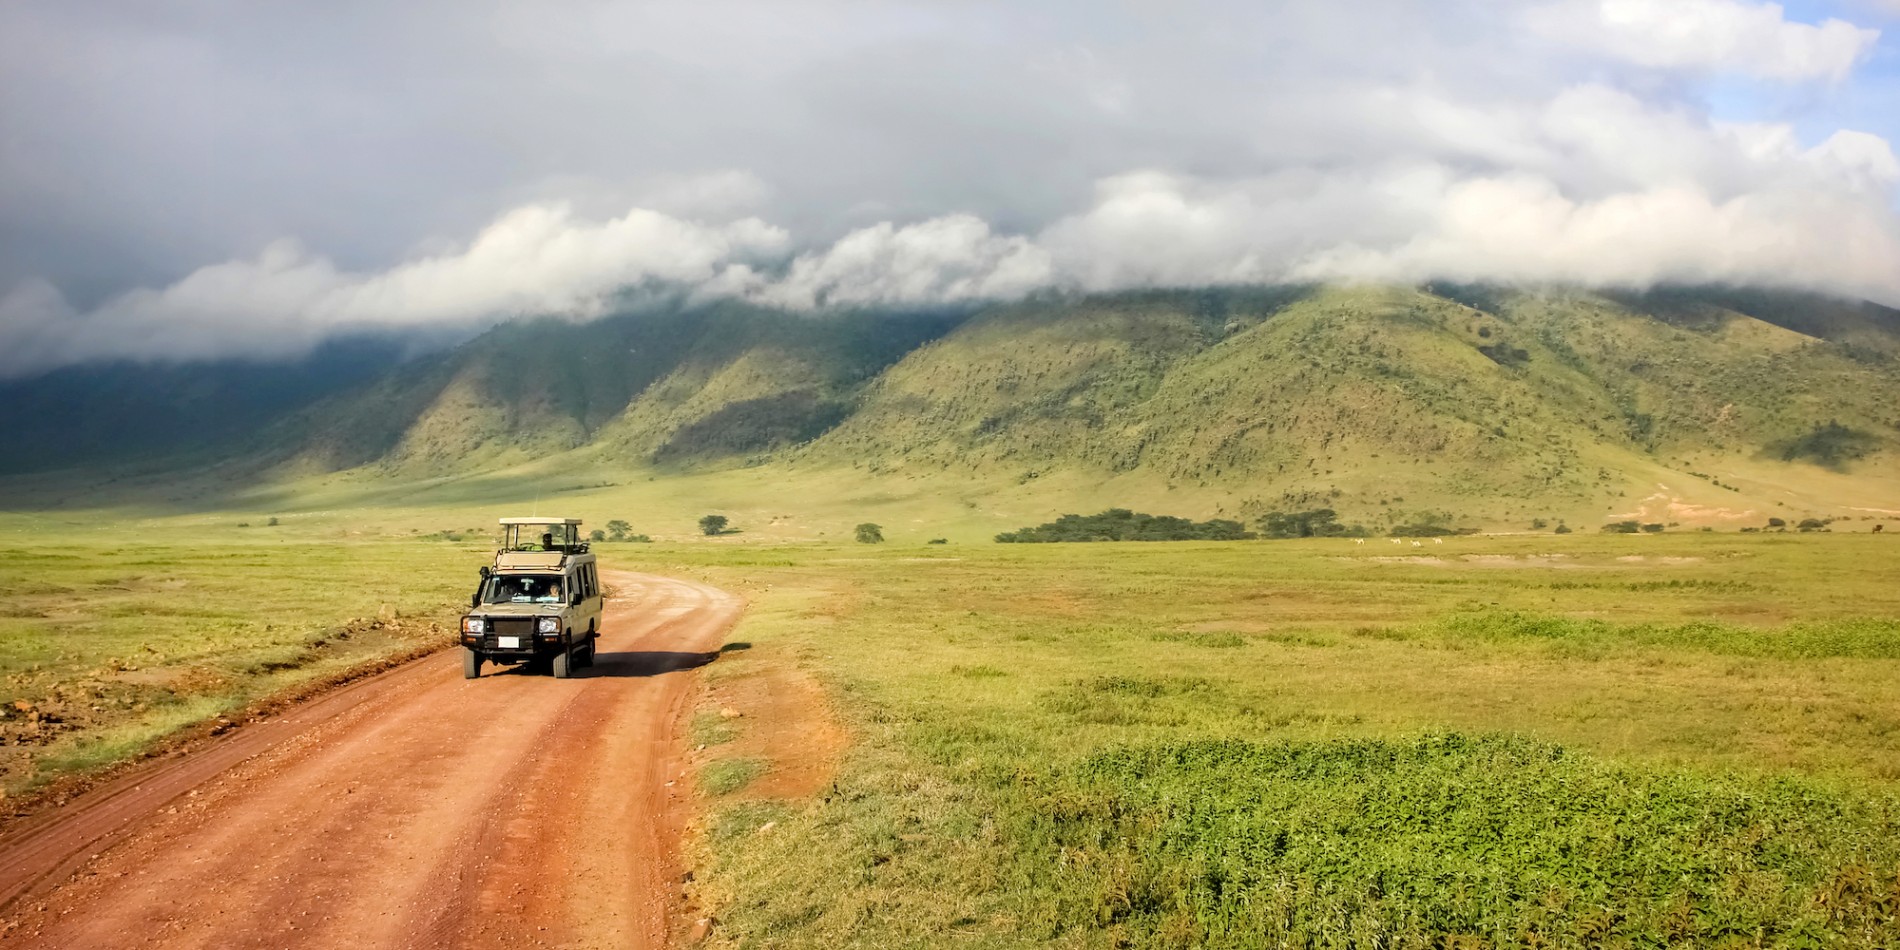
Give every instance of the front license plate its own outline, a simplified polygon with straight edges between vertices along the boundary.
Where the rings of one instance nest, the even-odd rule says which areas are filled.
[[[520,647],[520,642],[521,638],[516,636],[501,636],[496,638],[498,648],[509,649],[515,649]]]

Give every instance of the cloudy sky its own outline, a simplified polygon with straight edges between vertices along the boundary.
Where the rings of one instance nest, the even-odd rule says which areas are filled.
[[[475,327],[521,313],[591,313],[616,288],[650,283],[798,308],[1008,299],[1041,287],[1088,289],[1251,281],[1458,279],[1644,286],[1660,281],[1731,282],[1821,289],[1900,305],[1900,160],[1900,0],[1504,0],[1220,2],[766,0],[315,3],[12,0],[0,5],[0,372],[15,375],[88,359],[295,355],[337,332]]]

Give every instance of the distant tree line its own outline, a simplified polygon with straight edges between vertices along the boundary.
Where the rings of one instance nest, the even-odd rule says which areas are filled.
[[[1257,536],[1238,521],[1220,519],[1198,522],[1178,517],[1151,515],[1118,508],[1091,515],[1065,514],[1054,521],[996,535],[995,540],[1000,543],[1029,543],[1131,541],[1247,540]]]
[[[629,542],[650,543],[652,539],[647,534],[632,534],[632,524],[622,519],[614,519],[606,522],[606,530],[595,529],[589,533],[590,540],[596,542]]]
[[[1321,537],[1366,537],[1369,533],[1363,526],[1356,524],[1350,526],[1341,524],[1337,520],[1337,513],[1328,507],[1314,510],[1290,513],[1275,511],[1268,514],[1259,520],[1260,533],[1266,538],[1279,539]]]
[[[1362,525],[1340,523],[1336,510],[1325,508],[1291,512],[1273,511],[1257,520],[1258,532],[1235,520],[1219,519],[1197,522],[1184,518],[1137,513],[1127,509],[1115,508],[1090,516],[1067,514],[1051,522],[996,535],[995,540],[1002,543],[1046,543],[1050,542],[1234,540],[1320,538],[1365,538],[1375,533]],[[1434,537],[1476,533],[1476,529],[1451,527],[1448,514],[1421,511],[1411,522],[1396,525],[1387,533],[1393,537]]]
[[[1601,528],[1601,532],[1616,534],[1656,533],[1664,532],[1666,526],[1661,523],[1642,523],[1633,519],[1606,524]]]

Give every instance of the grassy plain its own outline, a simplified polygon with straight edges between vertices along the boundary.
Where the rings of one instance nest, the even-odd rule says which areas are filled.
[[[1900,690],[1899,538],[1698,535],[1457,539],[1423,548],[1346,541],[1022,546],[649,547],[609,555],[625,566],[696,574],[746,594],[755,604],[736,635],[829,681],[854,744],[832,792],[810,803],[715,795],[702,839],[701,893],[734,946],[1517,946],[1872,946],[1900,941]]]
[[[1882,535],[1518,535],[1393,545],[1384,540],[1003,546],[976,539],[998,513],[946,497],[916,525],[886,517],[889,545],[797,542],[826,513],[719,539],[603,546],[610,565],[706,578],[752,601],[735,637],[756,647],[703,672],[717,679],[753,662],[793,662],[825,683],[852,743],[833,788],[813,800],[777,801],[750,792],[770,763],[740,748],[753,719],[701,716],[692,731],[709,760],[697,783],[709,806],[698,843],[698,897],[721,921],[717,939],[740,946],[1614,946],[1873,946],[1900,940],[1900,798],[1900,538]],[[484,554],[490,512],[413,506],[393,497],[386,507],[288,510],[276,527],[261,515],[203,514],[146,520],[12,515],[0,526],[15,557],[0,636],[8,788],[130,755],[170,729],[369,659],[439,640]]]
[[[446,642],[461,594],[472,587],[481,545],[422,544],[363,538],[342,530],[299,530],[263,524],[151,528],[127,524],[17,518],[4,531],[10,564],[0,579],[0,747],[0,795],[16,795],[56,777],[120,761],[180,727],[226,714],[251,701],[402,652]]]

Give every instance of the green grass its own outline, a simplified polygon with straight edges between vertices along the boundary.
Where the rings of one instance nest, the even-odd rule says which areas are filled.
[[[302,537],[264,530],[204,532],[145,531],[80,524],[58,533],[8,532],[13,565],[0,582],[0,733],[0,790],[17,793],[56,776],[119,762],[180,727],[209,718],[255,699],[400,652],[445,641],[482,557],[481,547]]]
[[[751,800],[743,793],[770,765],[753,754],[712,759],[698,776],[707,811],[696,846],[696,887],[726,942],[746,946],[1359,946],[1866,946],[1899,941],[1900,726],[1893,691],[1900,669],[1900,538],[1859,534],[1463,537],[1422,549],[1340,541],[1066,545],[922,544],[947,532],[916,514],[915,539],[878,546],[715,540],[604,546],[609,565],[707,579],[752,603],[734,638],[795,661],[825,682],[853,742],[834,785],[814,800]],[[498,511],[393,506],[383,510],[287,511],[279,527],[238,529],[227,514],[116,522],[14,515],[4,526],[23,567],[0,581],[14,613],[0,622],[0,700],[61,711],[45,741],[7,745],[12,789],[135,754],[159,735],[277,689],[439,636],[485,555],[480,527],[463,543],[421,538],[487,524]],[[733,723],[697,718],[690,739],[712,748],[733,738]]]
[[[731,794],[742,789],[766,771],[766,764],[763,760],[751,757],[720,758],[707,764],[699,774],[700,787],[707,795],[718,796]]]
[[[731,721],[714,712],[702,712],[695,715],[691,725],[691,738],[694,745],[708,747],[726,744],[734,740],[738,734],[738,729]]]
[[[953,558],[921,558],[924,548],[778,547],[789,567],[726,563],[740,553],[713,545],[656,550],[637,566],[700,576],[746,594],[754,605],[734,637],[790,651],[829,679],[856,740],[833,792],[813,802],[713,804],[697,877],[728,941],[747,946],[1103,946],[1864,946],[1899,941],[1900,719],[1893,711],[1900,592],[1890,582],[1900,550],[1883,537],[1668,536],[1459,539],[1418,558],[1335,541],[1210,544],[962,547]]]
[[[1900,896],[1900,818],[1887,798],[1868,799],[1796,779],[1757,781],[1619,767],[1522,738],[1442,734],[1418,738],[1288,742],[1190,741],[1100,752],[1067,769],[1031,781],[1012,812],[1023,822],[1011,837],[1055,868],[1063,919],[1095,921],[1137,944],[1236,948],[1280,945],[1435,946],[1460,937],[1488,945],[1714,944],[1859,945],[1893,936],[1893,901]]]

